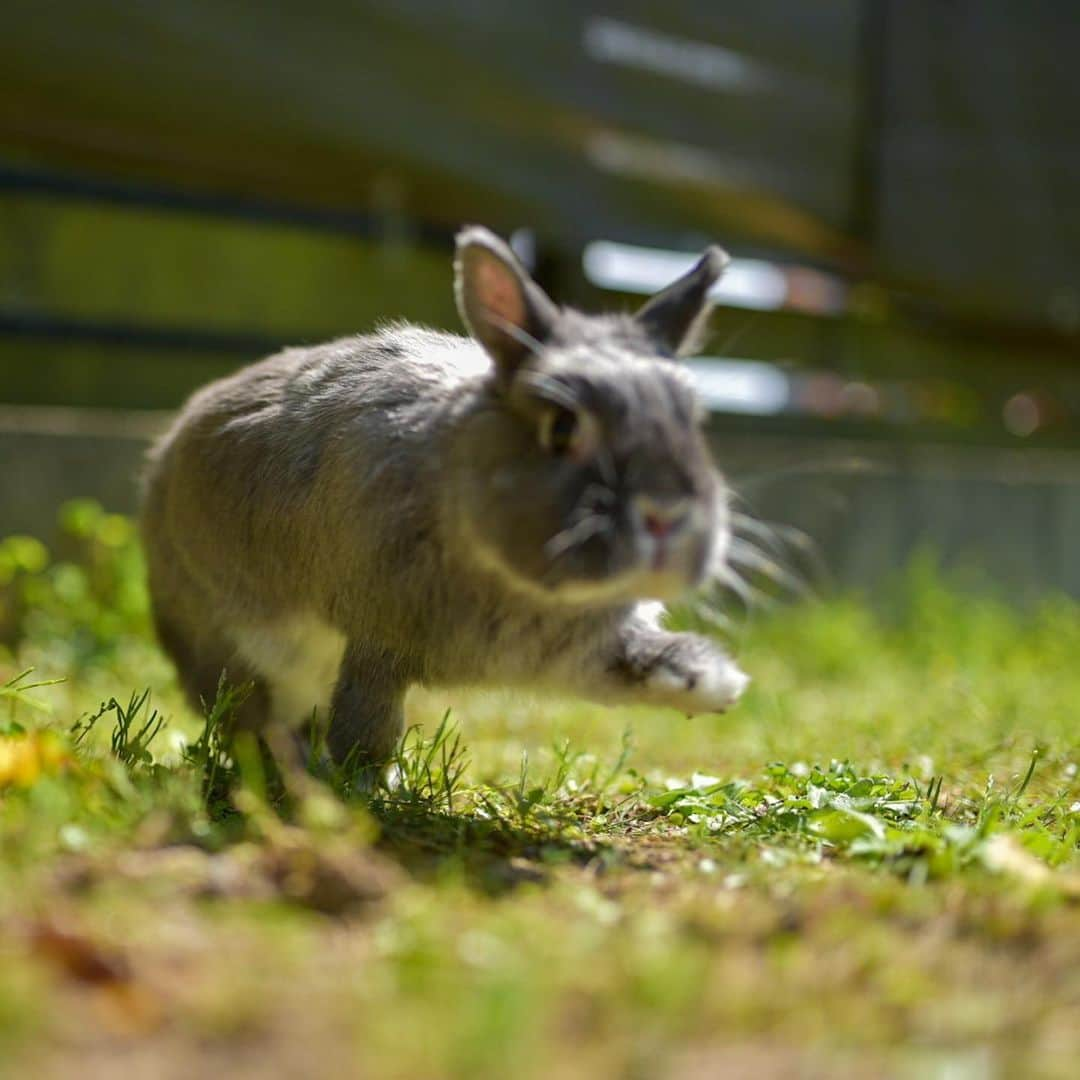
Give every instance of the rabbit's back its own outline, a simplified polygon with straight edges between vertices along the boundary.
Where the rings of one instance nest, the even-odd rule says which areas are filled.
[[[168,469],[182,467],[179,457],[202,454],[222,476],[241,472],[247,453],[258,453],[278,484],[309,486],[329,443],[353,440],[361,446],[381,447],[427,432],[440,410],[467,384],[477,382],[490,370],[490,362],[476,345],[463,337],[407,326],[390,326],[373,335],[351,337],[309,348],[291,348],[204,387],[191,398],[152,455],[148,479],[150,492]]]
[[[428,536],[437,528],[434,487],[440,482],[440,423],[457,398],[484,373],[489,361],[468,339],[411,327],[389,327],[373,335],[344,339],[308,349],[289,349],[208,386],[195,394],[150,456],[142,526],[151,563],[173,562],[197,586],[228,607],[278,612],[302,602],[328,609],[352,602],[355,590],[366,590],[371,609],[373,562],[382,581],[392,580],[415,560],[411,540]]]

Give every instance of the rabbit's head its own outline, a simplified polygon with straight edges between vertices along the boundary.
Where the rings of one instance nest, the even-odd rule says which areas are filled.
[[[488,231],[474,226],[459,233],[455,266],[455,292],[463,322],[494,362],[489,384],[460,421],[452,446],[451,488],[455,516],[468,554],[511,585],[568,605],[601,605],[641,598],[672,599],[699,584],[723,557],[728,538],[726,489],[713,465],[701,429],[703,414],[690,376],[676,358],[691,349],[708,312],[708,292],[728,261],[720,248],[710,248],[690,272],[647,302],[636,314],[590,316],[557,307],[523,269],[509,248]]]

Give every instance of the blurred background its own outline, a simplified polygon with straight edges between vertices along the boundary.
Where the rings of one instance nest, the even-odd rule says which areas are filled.
[[[873,588],[921,548],[933,548],[948,566],[974,565],[1015,594],[1080,588],[1080,248],[1080,23],[1072,0],[860,0],[587,4],[562,0],[512,5],[479,0],[153,2],[5,0],[0,56],[0,531],[48,535],[66,498],[91,495],[113,510],[132,511],[145,443],[195,386],[280,347],[363,330],[390,316],[457,330],[448,260],[458,224],[477,220],[503,233],[556,299],[590,308],[630,308],[680,273],[707,242],[721,242],[735,259],[718,292],[711,345],[693,367],[710,408],[715,451],[749,511],[774,524],[791,564],[803,559],[805,532],[838,582]]]

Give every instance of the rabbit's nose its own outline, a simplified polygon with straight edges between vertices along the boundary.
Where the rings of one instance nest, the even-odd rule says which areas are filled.
[[[661,499],[646,495],[636,495],[632,503],[640,526],[650,535],[656,539],[664,539],[680,529],[690,518],[691,501],[685,498]]]

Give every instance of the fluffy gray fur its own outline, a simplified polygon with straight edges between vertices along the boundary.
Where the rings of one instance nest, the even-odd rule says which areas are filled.
[[[330,711],[329,746],[334,758],[385,762],[401,733],[405,692],[412,683],[545,686],[603,701],[652,703],[693,713],[722,711],[737,699],[748,680],[710,639],[660,628],[661,603],[699,585],[723,564],[728,538],[726,490],[708,455],[691,380],[675,360],[708,312],[707,292],[727,261],[717,248],[634,316],[590,316],[555,307],[496,236],[475,226],[460,233],[455,264],[458,305],[474,340],[402,324],[315,347],[289,349],[199,390],[151,454],[142,521],[157,630],[193,702],[212,700],[223,669],[231,682],[254,682],[244,718],[256,726],[273,719],[297,727],[317,709]]]

